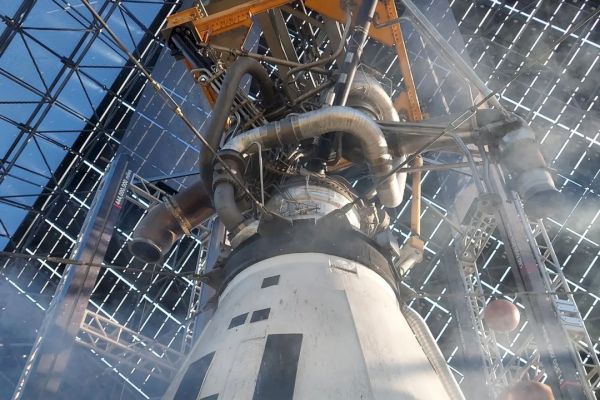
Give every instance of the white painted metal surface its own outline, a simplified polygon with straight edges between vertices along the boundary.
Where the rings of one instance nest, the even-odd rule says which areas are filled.
[[[198,340],[164,399],[173,399],[182,379],[190,364],[210,353],[215,352],[204,378],[198,397],[184,397],[190,399],[218,395],[219,400],[267,399],[255,393],[268,335],[287,334],[302,334],[301,344],[293,388],[293,400],[313,399],[448,399],[444,389],[400,311],[394,292],[380,276],[365,266],[339,257],[313,253],[284,255],[265,260],[241,272],[227,287],[220,297],[218,309]],[[252,322],[254,311],[269,309],[268,319]],[[241,325],[230,328],[233,318],[248,313]],[[265,278],[270,278],[272,286],[265,287]]]

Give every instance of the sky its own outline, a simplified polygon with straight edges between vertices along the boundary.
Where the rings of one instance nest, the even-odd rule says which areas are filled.
[[[17,202],[26,207],[32,205],[66,154],[67,148],[73,144],[116,79],[126,61],[125,57],[105,33],[96,37],[88,30],[91,16],[80,1],[46,0],[37,1],[23,22],[21,31],[14,35],[0,58],[0,155],[3,167],[13,165],[8,172],[3,171],[0,183],[0,248],[4,248],[28,211],[22,207],[7,203]],[[124,1],[119,7],[111,11],[108,7],[101,13],[111,28],[132,51],[145,34],[144,28],[150,25],[162,7],[162,3],[153,4]],[[0,3],[0,14],[4,22],[0,27],[0,32],[8,29],[6,21],[14,17],[22,1],[5,0]],[[36,135],[19,135],[21,125],[35,128]],[[76,60],[80,68],[76,71],[65,67],[64,59]],[[104,1],[90,1],[98,11],[104,6]],[[21,154],[15,158],[15,151],[22,147]],[[17,147],[8,152],[18,138]],[[83,47],[76,47],[83,37]]]

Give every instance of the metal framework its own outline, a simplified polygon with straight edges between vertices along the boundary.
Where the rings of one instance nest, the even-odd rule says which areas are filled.
[[[121,191],[129,185],[132,173],[128,166],[128,157],[119,157],[107,174],[90,208],[73,257],[79,264],[69,264],[66,268],[45,316],[37,338],[31,351],[14,395],[15,399],[40,397],[46,395],[54,396],[60,392],[61,380],[70,358],[71,348],[80,325],[100,270],[99,265],[104,259],[109,243],[102,237],[111,237],[114,231],[114,227],[119,218],[124,197]]]
[[[504,371],[504,366],[497,341],[494,332],[486,326],[481,317],[486,304],[486,295],[482,285],[480,273],[477,266],[477,261],[495,230],[498,222],[496,216],[499,206],[500,200],[496,194],[482,193],[473,198],[473,202],[463,220],[462,224],[464,230],[455,237],[455,244],[456,260],[459,267],[460,274],[464,282],[464,291],[467,295],[468,305],[467,309],[470,313],[470,321],[477,332],[474,336],[478,339],[478,343],[482,353],[484,367],[483,371],[485,381],[489,383],[492,395],[498,395],[510,382]]]
[[[115,362],[120,369],[123,364],[134,370],[139,370],[155,378],[169,382],[178,369],[178,363],[182,361],[184,355],[171,348],[153,340],[142,336],[137,332],[126,328],[110,319],[86,310],[77,343],[90,349],[94,352]]]
[[[1,141],[3,154],[0,178],[0,231],[9,252],[69,258],[98,184],[117,149],[132,152],[140,175],[148,178],[160,176],[167,179],[134,179],[123,220],[117,228],[91,299],[78,341],[92,347],[99,370],[106,369],[110,380],[132,389],[128,398],[156,396],[165,387],[157,371],[166,374],[193,337],[190,319],[197,312],[198,284],[192,277],[200,272],[206,254],[202,236],[184,239],[162,268],[134,261],[124,246],[144,210],[166,192],[188,184],[194,177],[173,179],[168,176],[193,173],[198,143],[177,123],[110,40],[100,32],[85,9],[59,0],[48,2],[23,1],[18,10],[0,10],[6,27],[0,36],[0,84],[7,87],[0,99],[0,125],[11,139]],[[525,310],[528,295],[551,300],[572,343],[571,354],[580,357],[579,372],[587,376],[590,390],[597,391],[599,377],[597,347],[600,339],[598,279],[593,272],[600,259],[600,202],[597,186],[600,157],[599,83],[594,78],[600,71],[597,15],[531,68],[499,93],[501,103],[524,116],[534,126],[566,200],[565,208],[546,221],[535,221],[526,232],[539,265],[545,289],[532,293],[518,285],[511,274],[501,237],[490,221],[482,226],[463,222],[461,235],[452,234],[458,223],[441,218],[453,207],[444,194],[456,172],[423,171],[422,178],[424,203],[421,212],[421,237],[425,242],[425,262],[406,276],[404,283],[416,292],[412,305],[425,317],[454,371],[468,383],[468,372],[460,361],[461,343],[456,337],[461,328],[453,309],[457,294],[450,290],[441,258],[449,244],[468,251],[470,257],[460,257],[466,293],[459,294],[471,304],[470,324],[479,327],[476,338],[484,350],[487,378],[497,390],[506,382],[528,375],[535,379],[543,376],[532,324],[524,324],[512,335],[493,335],[480,324],[481,307],[493,297],[509,298]],[[446,37],[456,40],[461,33],[465,41],[452,43],[466,57],[470,57],[480,77],[494,90],[547,51],[547,45],[596,12],[591,3],[542,0],[528,3],[454,0],[446,10],[435,1],[419,3]],[[154,16],[138,10],[142,3],[124,0],[94,4],[104,18],[122,26],[119,34],[146,66],[156,65],[152,73],[182,104],[189,116],[203,122],[211,109],[183,67],[177,66],[155,38],[166,15],[174,10],[177,2],[147,1],[144,6],[153,8]],[[401,25],[421,107],[429,117],[462,110],[469,90],[410,25],[402,21]],[[3,255],[2,266],[3,289],[19,293],[38,310],[45,310],[54,291],[65,264],[35,258],[19,263]],[[401,52],[372,41],[365,50],[366,67],[374,68],[412,119],[419,119],[407,82],[397,60]],[[277,50],[267,29],[253,50],[278,57],[291,47],[302,57],[307,42],[295,35]],[[395,224],[398,237],[409,240],[410,201],[398,207]],[[61,17],[47,26],[36,26],[39,3],[49,3]],[[306,23],[284,6],[279,14],[290,31],[298,32]],[[8,59],[18,53],[29,66],[19,74]],[[62,48],[39,35],[45,31],[57,32],[54,41],[68,40],[71,46]],[[379,15],[379,25],[396,18],[391,12]],[[447,162],[440,156],[430,156],[424,162]],[[0,355],[16,360],[30,350],[20,353]],[[101,62],[92,62],[101,53],[112,55]],[[60,122],[76,118],[85,126]],[[456,18],[458,28],[444,22]],[[9,213],[22,217],[7,221]],[[115,392],[102,398],[120,398]],[[7,339],[3,349],[12,348]]]

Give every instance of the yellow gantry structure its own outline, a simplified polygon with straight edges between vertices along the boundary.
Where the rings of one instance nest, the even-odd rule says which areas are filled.
[[[193,7],[174,14],[168,17],[166,26],[162,33],[167,41],[175,27],[188,29],[203,43],[209,44],[221,35],[229,34],[228,43],[236,43],[240,51],[253,22],[254,16],[300,1],[307,10],[311,10],[331,20],[343,23],[346,19],[346,13],[340,1],[322,0],[267,0],[237,1],[221,1],[227,5],[216,4],[221,8],[212,13],[209,4],[207,13],[202,7]],[[379,0],[377,6],[375,16],[376,23],[370,26],[369,37],[387,46],[394,48],[406,90],[400,93],[394,101],[395,107],[412,121],[419,121],[423,119],[412,74],[402,31],[399,23],[399,17],[394,0]],[[411,205],[411,234],[410,245],[423,252],[423,243],[420,237],[420,187],[421,173],[418,171],[413,174],[413,201]],[[209,87],[202,86],[210,102],[214,102],[216,95]],[[354,11],[360,6],[360,1],[355,1]],[[422,165],[422,160],[417,156],[416,165]],[[186,65],[191,69],[191,62],[186,59]],[[230,34],[235,31],[233,38]]]

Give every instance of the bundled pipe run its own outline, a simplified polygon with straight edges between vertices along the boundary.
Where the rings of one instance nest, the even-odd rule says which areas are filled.
[[[359,142],[363,154],[369,166],[374,182],[378,183],[377,191],[382,204],[390,208],[398,206],[402,199],[402,191],[395,174],[381,182],[377,181],[390,172],[393,167],[385,138],[377,123],[363,113],[354,109],[346,107],[335,106],[321,109],[299,115],[294,115],[287,119],[268,124],[248,131],[233,138],[225,144],[222,151],[231,151],[241,154],[253,151],[249,146],[255,142],[260,143],[262,147],[267,149],[290,144],[298,143],[303,140],[313,138],[327,133],[339,131],[352,136]]]
[[[222,139],[224,127],[231,110],[234,99],[239,87],[240,83],[244,76],[251,75],[254,80],[258,85],[262,96],[264,100],[264,106],[267,110],[278,105],[279,101],[279,97],[276,92],[273,83],[266,69],[257,61],[253,59],[243,57],[237,59],[228,69],[217,98],[205,136],[212,148],[218,148]],[[213,154],[206,148],[202,148],[200,152],[199,161],[201,176],[207,189],[212,188],[212,176]]]

